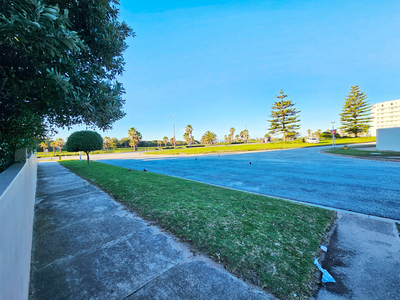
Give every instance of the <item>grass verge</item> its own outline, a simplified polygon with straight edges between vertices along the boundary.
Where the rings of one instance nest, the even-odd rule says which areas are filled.
[[[212,153],[235,152],[258,151],[267,150],[298,148],[318,146],[327,146],[332,144],[332,140],[323,140],[318,144],[311,144],[303,143],[300,139],[299,141],[287,142],[258,143],[246,144],[231,145],[221,146],[212,146],[193,148],[175,149],[177,150],[151,151],[144,154],[151,155],[179,155],[202,154]],[[364,138],[343,138],[335,140],[336,144],[349,144],[360,143],[373,142],[377,139],[374,137],[366,137]]]
[[[326,153],[329,153],[343,155],[358,157],[377,158],[389,158],[387,157],[394,158],[399,158],[400,160],[400,152],[392,151],[380,151],[376,150],[372,151],[362,150],[350,148],[346,149],[340,148],[335,148],[333,149],[325,150]],[[380,155],[374,154],[371,153],[380,153]]]
[[[313,258],[320,255],[319,245],[323,242],[335,216],[334,212],[320,208],[303,205],[286,201],[191,181],[154,173],[136,171],[92,161],[90,165],[79,161],[62,161],[59,163],[78,175],[97,185],[116,199],[127,204],[144,219],[156,222],[161,227],[191,243],[195,248],[212,256],[214,260],[222,264],[232,273],[262,287],[282,299],[309,299],[316,279]]]

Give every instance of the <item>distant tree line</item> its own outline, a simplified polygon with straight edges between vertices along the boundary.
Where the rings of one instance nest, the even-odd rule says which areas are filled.
[[[135,151],[139,147],[167,147],[180,146],[196,144],[213,145],[219,141],[216,134],[212,131],[206,131],[202,136],[200,141],[195,140],[193,134],[193,125],[187,125],[183,137],[183,141],[176,140],[175,142],[173,137],[169,139],[166,135],[161,140],[153,140],[149,141],[143,140],[142,134],[133,126],[128,131],[128,136],[121,139],[105,136],[103,139],[103,146],[104,150],[109,150],[123,147],[125,148],[132,147]],[[366,100],[367,96],[362,92],[358,86],[352,86],[350,92],[345,101],[341,115],[342,126],[335,133],[335,137],[339,138],[347,135],[356,137],[362,135],[366,135],[369,129],[370,115],[370,105]],[[264,138],[273,136],[279,134],[283,134],[283,141],[292,140],[301,136],[297,130],[300,128],[299,111],[294,107],[295,103],[285,98],[289,97],[281,90],[276,97],[277,101],[276,100],[271,108],[269,133],[265,134]],[[228,134],[224,136],[224,143],[229,144],[255,142],[261,141],[261,139],[251,139],[247,128],[235,135],[236,129],[231,127]],[[60,138],[53,140],[46,140],[41,143],[39,148],[43,150],[51,148],[54,154],[57,148],[61,153],[65,142]],[[320,129],[314,132],[308,128],[307,133],[309,137],[314,137],[326,139],[332,138],[332,131],[328,129],[324,131]]]

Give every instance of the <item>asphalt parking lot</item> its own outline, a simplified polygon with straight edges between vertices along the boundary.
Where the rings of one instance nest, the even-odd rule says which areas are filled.
[[[236,189],[284,198],[318,205],[376,216],[400,220],[400,164],[395,162],[385,162],[330,156],[319,153],[322,147],[285,150],[232,154],[167,157],[140,155],[136,153],[130,154],[92,156],[92,159],[105,163],[132,169],[141,170],[145,169],[151,172],[175,176]]]

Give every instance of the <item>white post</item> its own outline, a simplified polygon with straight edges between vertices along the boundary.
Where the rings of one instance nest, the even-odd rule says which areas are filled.
[[[79,152],[80,162],[81,160],[81,151],[79,151]]]
[[[334,123],[336,122],[331,122],[332,124],[332,140],[333,138],[332,146],[335,146],[335,135],[334,130],[335,132],[334,127]]]

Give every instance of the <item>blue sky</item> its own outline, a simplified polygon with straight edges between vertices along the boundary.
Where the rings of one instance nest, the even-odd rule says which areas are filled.
[[[127,40],[129,48],[125,53],[126,71],[120,79],[126,90],[125,118],[115,123],[113,130],[99,134],[120,138],[126,137],[129,127],[135,127],[142,133],[144,141],[173,137],[172,115],[175,119],[177,139],[181,141],[186,125],[190,124],[194,127],[193,135],[198,140],[206,130],[214,131],[221,140],[232,126],[239,132],[247,126],[251,137],[262,137],[268,130],[270,109],[278,93],[282,88],[300,111],[301,127],[300,132],[305,135],[308,129],[330,129],[332,120],[340,124],[339,114],[351,86],[358,85],[369,97],[371,104],[400,98],[400,1],[330,1],[170,1],[139,1],[121,0],[121,18],[133,28],[137,36]],[[71,132],[64,130],[57,135],[66,138]],[[86,129],[76,127],[71,131]]]

